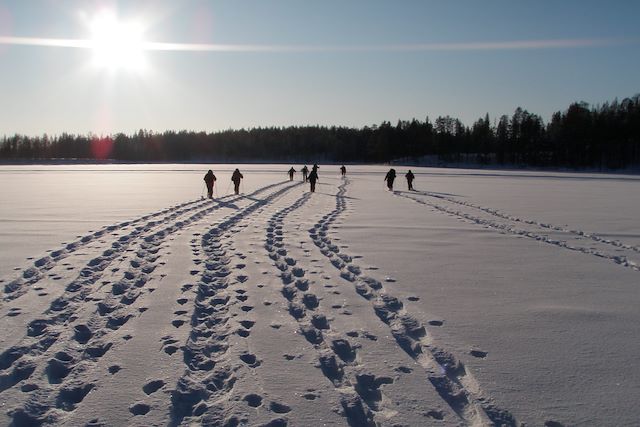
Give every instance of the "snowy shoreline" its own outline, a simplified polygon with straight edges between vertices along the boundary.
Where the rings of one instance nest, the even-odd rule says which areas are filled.
[[[595,168],[577,168],[545,167],[468,163],[427,162],[394,160],[388,163],[373,164],[369,163],[339,162],[332,162],[322,161],[326,165],[335,166],[343,164],[350,166],[404,167],[408,168],[456,170],[461,172],[466,170],[492,172],[536,172],[572,174],[619,175],[635,176],[640,175],[640,167],[621,169]],[[292,160],[289,164],[277,159],[260,161],[250,161],[242,160],[221,162],[214,160],[209,161],[203,160],[183,161],[141,162],[108,160],[74,159],[26,160],[14,160],[2,159],[0,163],[0,167],[19,166],[34,167],[38,166],[85,165],[129,165],[134,166],[155,165],[159,166],[176,165],[228,165],[229,167],[237,165],[296,165],[301,166],[306,162],[299,160]],[[309,161],[306,165],[311,165],[315,161]]]

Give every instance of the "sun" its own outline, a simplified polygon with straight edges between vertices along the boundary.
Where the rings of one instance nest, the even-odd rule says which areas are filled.
[[[94,65],[103,68],[114,70],[122,69],[139,71],[143,70],[145,65],[143,43],[143,27],[139,23],[120,21],[115,14],[104,12],[95,16],[89,25],[91,34],[90,45],[94,55]]]

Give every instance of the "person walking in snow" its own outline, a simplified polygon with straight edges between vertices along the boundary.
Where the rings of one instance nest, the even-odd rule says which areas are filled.
[[[301,171],[303,175],[303,181],[306,182],[308,181],[308,176],[309,170],[305,164],[304,166],[301,170]]]
[[[346,168],[343,164],[340,169],[341,172],[341,176],[344,177],[346,176]]]
[[[232,175],[231,180],[234,184],[234,191],[237,196],[239,193],[239,189],[242,178],[243,180],[243,176],[240,172],[239,169],[236,168]]]
[[[216,178],[212,170],[208,170],[208,171],[204,177],[204,179],[207,189],[208,194],[208,198],[211,199],[212,197],[214,184],[216,180]]]
[[[315,168],[314,167],[308,177],[308,180],[310,184],[310,190],[311,192],[315,192],[316,182],[317,182],[319,178],[318,179],[317,169]]]
[[[294,168],[292,166],[288,172],[290,180],[291,181],[292,181],[295,173],[296,172]]]
[[[407,178],[408,189],[409,191],[413,191],[414,190],[413,185],[412,185],[415,178],[415,177],[411,170],[410,169],[406,175],[405,173],[406,180]]]
[[[384,179],[384,181],[386,181],[388,189],[391,191],[393,190],[393,184],[396,177],[396,173],[395,169],[391,168],[387,173]]]

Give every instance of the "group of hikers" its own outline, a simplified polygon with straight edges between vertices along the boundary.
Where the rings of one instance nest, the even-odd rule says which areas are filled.
[[[204,177],[205,184],[207,188],[208,198],[212,199],[213,195],[213,191],[214,185],[217,179],[212,170],[208,170]],[[239,194],[241,181],[244,177],[237,167],[232,175],[231,180],[234,185],[234,192],[237,196]]]
[[[315,193],[316,184],[319,180],[318,172],[319,166],[314,163],[310,171],[305,164],[301,170],[303,182],[310,184],[310,191]],[[207,190],[208,198],[213,198],[213,193],[214,185],[217,179],[212,170],[208,170],[204,177]],[[244,177],[237,167],[231,177],[234,187],[234,193],[238,196],[240,189],[241,181]],[[392,167],[385,176],[384,180],[387,184],[387,188],[392,192],[394,183],[396,176],[396,171]],[[409,191],[414,191],[413,182],[415,177],[410,169],[405,176],[406,177]],[[290,181],[293,181],[294,175],[297,171],[292,167],[287,171]],[[346,177],[346,167],[342,164],[340,171],[342,177]]]
[[[384,180],[387,184],[388,189],[391,191],[393,190],[393,185],[396,177],[396,173],[395,169],[391,168],[385,176]],[[413,182],[415,178],[415,176],[410,169],[405,175],[407,182],[409,192],[414,190],[413,186]]]
[[[311,171],[311,173],[305,164],[301,170],[302,174],[302,178],[304,182],[310,182],[310,191],[315,192],[316,183],[319,179],[318,172],[319,167],[317,164],[313,164]],[[293,181],[293,178],[296,171],[292,166],[288,172],[289,177],[290,181]],[[340,169],[342,178],[346,175],[346,168],[343,164]]]

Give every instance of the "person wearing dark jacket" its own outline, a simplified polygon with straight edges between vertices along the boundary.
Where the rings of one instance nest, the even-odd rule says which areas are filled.
[[[212,170],[208,170],[208,171],[204,177],[204,180],[206,184],[208,194],[208,198],[212,198],[213,191],[213,187],[216,180],[216,178]]]
[[[393,184],[396,177],[396,173],[395,169],[391,168],[387,173],[384,179],[386,181],[388,189],[391,191],[393,190]]]
[[[317,170],[315,167],[311,172],[308,177],[308,180],[310,184],[310,190],[311,192],[315,192],[316,182],[318,181],[318,177]]]
[[[407,180],[408,188],[409,191],[413,191],[414,190],[413,186],[413,182],[415,178],[415,177],[411,170],[409,170],[407,174],[405,176]]]
[[[343,164],[340,169],[341,173],[342,178],[343,177],[346,176],[346,168]]]
[[[309,170],[306,165],[301,169],[303,177],[303,181],[306,182],[308,181],[308,176]]]
[[[296,171],[295,170],[292,166],[289,171],[288,170],[288,174],[291,182],[293,179],[293,177]]]
[[[234,191],[237,196],[239,193],[239,189],[242,178],[243,180],[243,176],[240,172],[239,169],[236,168],[232,175],[231,180],[234,184]]]

